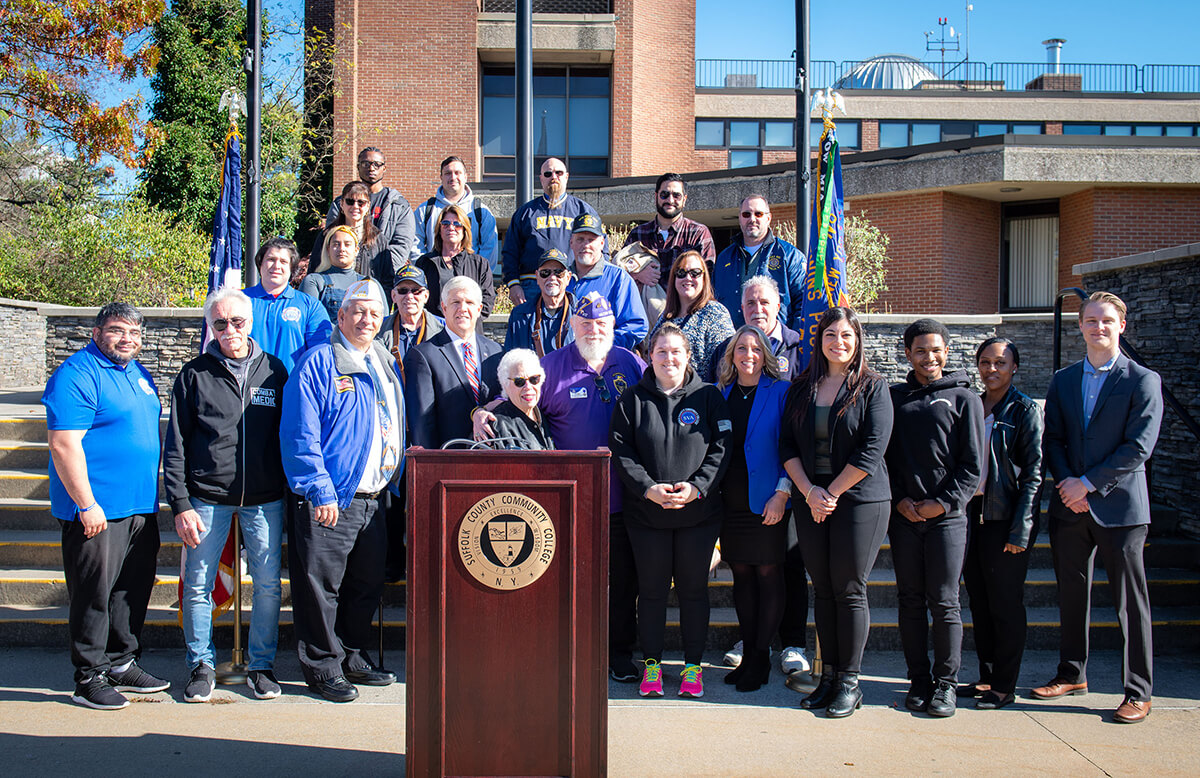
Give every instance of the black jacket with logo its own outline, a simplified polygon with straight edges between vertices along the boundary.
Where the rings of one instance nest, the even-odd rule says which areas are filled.
[[[911,371],[906,381],[890,386],[894,420],[886,461],[891,481],[893,505],[907,496],[916,501],[933,499],[944,508],[946,517],[961,516],[980,483],[984,450],[983,408],[980,398],[973,390],[967,372],[958,370],[926,385],[919,384]]]
[[[163,452],[164,486],[171,509],[175,515],[191,508],[189,496],[220,505],[257,505],[283,498],[287,485],[282,466],[279,433],[283,389],[288,371],[280,360],[252,343],[251,359],[244,385],[239,388],[236,378],[220,357],[208,351],[184,365],[172,388],[169,421]]]
[[[639,382],[623,393],[615,409],[610,430],[610,445],[615,470],[624,488],[625,521],[662,529],[695,526],[722,512],[722,502],[716,490],[726,467],[725,456],[727,443],[732,427],[724,397],[715,386],[703,383],[691,369],[681,389],[667,396],[657,385],[652,367],[648,367]],[[667,510],[645,497],[645,491],[656,484],[687,482],[698,488],[701,496],[682,508]]]

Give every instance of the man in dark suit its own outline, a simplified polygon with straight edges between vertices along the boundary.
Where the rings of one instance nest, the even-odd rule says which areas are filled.
[[[464,276],[452,278],[442,289],[441,304],[446,328],[428,340],[413,347],[404,358],[405,392],[412,444],[426,448],[439,448],[451,439],[472,439],[471,411],[500,393],[497,369],[501,356],[501,346],[477,333],[476,326],[482,311],[482,292],[476,281]]]
[[[1047,699],[1087,692],[1086,670],[1093,562],[1096,550],[1100,551],[1121,626],[1126,659],[1123,669],[1124,698],[1113,719],[1120,723],[1139,723],[1150,713],[1152,686],[1152,644],[1150,608],[1142,551],[1151,519],[1145,467],[1156,442],[1163,414],[1160,376],[1120,354],[1119,338],[1126,326],[1124,301],[1109,292],[1095,292],[1085,303],[1079,319],[1088,357],[1054,375],[1047,394],[1044,459],[1056,486],[1050,505],[1050,538],[1058,586],[1061,627],[1060,662],[1056,676],[1047,685],[1031,690],[1034,698]]]

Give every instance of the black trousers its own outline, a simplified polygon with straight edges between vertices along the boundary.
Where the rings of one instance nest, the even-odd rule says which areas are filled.
[[[644,658],[661,660],[665,641],[667,601],[673,578],[679,604],[681,629],[685,663],[700,664],[706,643],[710,608],[708,592],[708,573],[712,552],[720,532],[720,515],[699,525],[673,529],[657,529],[631,523],[627,527],[636,563],[639,588],[637,610],[639,635]]]
[[[140,638],[154,582],[160,538],[156,514],[136,514],[125,518],[108,520],[107,528],[90,539],[85,537],[81,521],[60,521],[62,532],[61,545],[66,583],[70,602],[68,620],[75,682],[84,682],[95,674],[126,663],[140,655]]]
[[[289,531],[289,561],[297,648],[304,675],[308,682],[324,681],[348,671],[364,669],[373,665],[365,648],[372,643],[372,625],[383,587],[387,544],[385,515],[379,499],[354,498],[339,514],[337,522],[332,528],[320,526],[313,517],[313,506],[305,500]]]
[[[1143,550],[1149,526],[1103,527],[1087,514],[1070,523],[1055,519],[1050,523],[1050,540],[1058,587],[1061,629],[1059,676],[1075,683],[1086,682],[1086,667],[1089,647],[1090,599],[1094,560],[1098,548],[1104,564],[1123,639],[1123,659],[1122,678],[1125,694],[1136,700],[1150,700],[1152,693],[1152,636],[1150,604],[1143,560]]]
[[[822,522],[816,523],[806,505],[799,506],[794,512],[798,536],[814,591],[814,618],[823,661],[834,671],[859,673],[870,627],[870,615],[867,593],[867,581],[888,528],[889,502],[855,504],[846,501]]]
[[[610,514],[609,591],[609,666],[625,665],[632,660],[633,649],[638,637],[637,620],[638,577],[634,555],[628,532],[621,512]]]
[[[961,662],[962,628],[959,595],[959,588],[967,537],[967,520],[965,514],[913,523],[893,510],[888,533],[891,543],[898,594],[898,619],[902,645],[910,680],[930,679],[931,669],[928,654],[929,620],[932,616],[933,654],[932,679],[956,684]]]
[[[1030,548],[1017,555],[1003,551],[1010,535],[1010,527],[1007,521],[980,522],[977,518],[980,498],[975,498],[967,511],[972,518],[968,531],[968,543],[963,569],[963,578],[968,593],[978,662],[980,683],[989,684],[999,694],[1015,693],[1027,634],[1027,619],[1024,601],[1024,588],[1030,557]],[[1030,546],[1038,533],[1031,532]]]
[[[795,526],[789,520],[788,537],[788,547],[784,561],[784,579],[786,594],[783,616],[778,631],[782,647],[795,647],[804,648],[806,644],[807,620],[809,605],[808,583],[803,555],[796,534]]]

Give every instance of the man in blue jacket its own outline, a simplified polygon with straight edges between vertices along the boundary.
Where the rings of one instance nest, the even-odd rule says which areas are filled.
[[[633,351],[649,332],[645,309],[635,282],[626,271],[607,261],[603,254],[604,236],[600,219],[592,214],[582,214],[573,221],[570,246],[574,261],[571,269],[573,276],[567,291],[580,301],[591,292],[598,292],[610,302],[615,319],[614,330],[614,344]]]
[[[769,203],[763,195],[753,194],[743,199],[739,212],[740,233],[731,245],[721,252],[716,259],[713,276],[714,291],[718,300],[729,310],[735,329],[745,323],[741,309],[741,293],[746,280],[753,276],[762,275],[771,277],[778,284],[781,307],[780,320],[793,330],[802,331],[802,311],[806,262],[804,254],[791,244],[774,236],[770,228],[771,216]]]
[[[312,690],[335,703],[355,700],[359,694],[352,682],[370,685],[387,685],[395,681],[394,673],[377,669],[367,654],[372,618],[383,589],[387,543],[385,518],[379,496],[400,479],[405,445],[405,422],[402,384],[391,355],[375,339],[387,308],[383,291],[376,281],[365,279],[350,286],[338,312],[338,324],[328,344],[315,347],[302,357],[284,387],[284,411],[280,431],[284,471],[291,489],[305,501],[289,527],[290,568],[297,647],[304,677]]]

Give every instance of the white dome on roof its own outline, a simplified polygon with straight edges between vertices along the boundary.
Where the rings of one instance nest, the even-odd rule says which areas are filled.
[[[936,74],[913,57],[899,54],[884,54],[864,60],[838,78],[833,88],[838,89],[907,90],[916,88],[923,81],[940,79]]]

